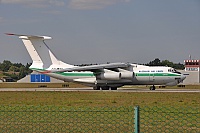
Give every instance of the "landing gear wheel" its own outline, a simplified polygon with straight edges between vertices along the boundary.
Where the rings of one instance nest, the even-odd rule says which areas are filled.
[[[104,86],[100,88],[103,90],[109,90],[109,87],[108,86]]]
[[[117,90],[117,87],[111,87],[111,90]]]
[[[152,86],[150,86],[150,90],[155,90],[156,88],[154,85]]]
[[[100,90],[100,86],[96,86],[92,88],[94,89],[92,90]]]

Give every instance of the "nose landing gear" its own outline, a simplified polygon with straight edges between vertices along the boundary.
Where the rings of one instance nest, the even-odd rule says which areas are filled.
[[[150,86],[150,90],[155,90],[156,88],[154,85],[152,86]]]

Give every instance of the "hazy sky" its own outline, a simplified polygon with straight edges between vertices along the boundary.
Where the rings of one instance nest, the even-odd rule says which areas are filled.
[[[4,60],[9,60],[13,62],[19,62],[23,63],[32,62],[21,40],[16,37],[8,36],[4,34],[8,32],[13,33],[33,35],[47,35],[53,37],[53,40],[48,40],[46,42],[58,58],[63,61],[71,64],[94,63],[119,62],[146,63],[157,58],[164,60],[166,59],[177,63],[189,58],[189,54],[196,59],[200,59],[200,0],[0,0],[0,63]]]

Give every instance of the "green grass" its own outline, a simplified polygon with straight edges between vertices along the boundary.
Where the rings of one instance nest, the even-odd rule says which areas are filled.
[[[188,132],[195,133],[200,131],[199,123],[200,119],[200,110],[199,112],[200,107],[199,106],[195,107],[178,107],[180,106],[172,107],[167,107],[163,106],[157,107],[158,106],[152,107],[142,107],[140,110],[140,118],[141,132],[170,132],[177,133],[185,131],[183,132]]]
[[[72,107],[42,106],[0,106],[0,110],[3,115],[0,115],[0,128],[2,132],[76,132],[116,132],[129,132],[133,131],[133,108],[128,108],[120,107],[116,108],[112,107],[98,108],[89,108],[85,107],[79,108]]]
[[[3,132],[106,132],[133,132],[134,122],[134,106],[139,105],[141,109],[141,131],[146,132],[154,132],[159,130],[161,132],[180,132],[184,130],[190,132],[199,130],[197,123],[199,118],[197,116],[200,98],[199,93],[155,93],[151,92],[141,93],[133,92],[135,93],[125,92],[111,92],[105,91],[95,92],[90,92],[0,92],[0,130]],[[186,116],[185,113],[177,117],[179,109],[186,111]],[[187,115],[187,110],[192,110],[191,113],[197,113],[194,115]],[[167,111],[167,116],[162,119],[160,115]],[[188,123],[188,118],[193,124]],[[172,115],[169,120],[169,114]],[[169,124],[171,128],[167,128]]]
[[[137,92],[133,93],[129,92],[105,92],[101,91],[103,92],[0,92],[0,105],[45,105],[66,106],[87,106],[91,107],[96,106],[133,106],[137,105],[144,106],[163,106],[167,105],[168,106],[199,106],[200,97],[200,93],[165,93],[159,92],[155,93],[147,92],[143,93]]]

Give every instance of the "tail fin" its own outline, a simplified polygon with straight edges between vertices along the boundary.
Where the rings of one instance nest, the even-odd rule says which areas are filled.
[[[46,44],[44,41],[44,40],[51,39],[53,38],[46,36],[34,36],[26,35],[10,34],[6,34],[8,35],[12,35],[19,36],[20,40],[21,38],[30,56],[33,61],[32,65],[29,67],[33,69],[35,68],[38,69],[45,69],[62,68],[69,68],[74,66],[65,63],[57,59],[55,55],[54,55],[50,49]]]

